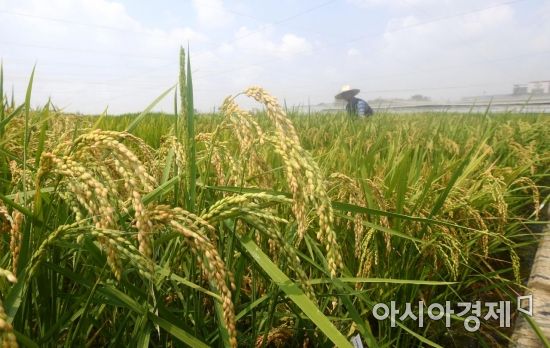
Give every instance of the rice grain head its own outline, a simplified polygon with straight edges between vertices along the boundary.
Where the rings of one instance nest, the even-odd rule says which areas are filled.
[[[216,229],[203,219],[195,215],[180,208],[172,208],[162,205],[148,208],[148,218],[152,223],[154,227],[164,226],[169,227],[182,235],[191,248],[196,257],[200,259],[203,270],[219,291],[222,298],[223,317],[225,325],[228,331],[230,343],[232,347],[237,347],[237,342],[236,319],[231,295],[231,291],[227,285],[226,279],[230,279],[231,286],[234,287],[233,277],[227,269],[214,244],[208,237],[208,233],[213,234]]]
[[[296,130],[275,98],[270,95],[260,87],[250,87],[243,93],[266,106],[268,117],[275,127],[274,136],[264,136],[265,140],[271,143],[276,151],[283,159],[287,182],[293,197],[293,204],[292,208],[298,224],[298,243],[303,239],[309,224],[307,213],[309,205],[316,214],[319,227],[317,234],[317,238],[323,245],[327,253],[327,260],[331,276],[335,277],[343,267],[342,259],[335,232],[332,227],[334,220],[332,208],[325,185],[325,181],[320,169],[309,153],[302,148]],[[228,112],[238,115],[240,114],[234,111],[234,104],[228,104]]]
[[[24,220],[24,216],[19,210],[14,210],[12,213],[12,219],[13,223],[11,227],[10,234],[10,250],[12,258],[12,272],[17,275],[19,255],[21,249],[22,235],[22,225]]]

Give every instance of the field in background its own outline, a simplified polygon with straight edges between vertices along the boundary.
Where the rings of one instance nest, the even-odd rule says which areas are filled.
[[[191,79],[182,68],[179,116],[158,114],[115,117],[73,117],[60,114],[49,106],[31,111],[29,98],[20,106],[5,104],[0,117],[0,343],[27,346],[237,346],[346,346],[357,333],[368,346],[469,346],[498,346],[506,344],[512,330],[499,328],[498,321],[483,321],[478,332],[465,331],[463,318],[452,315],[448,329],[443,321],[426,320],[422,328],[411,318],[392,323],[375,319],[371,310],[376,303],[395,301],[401,313],[409,302],[416,313],[419,300],[431,303],[513,300],[522,292],[529,259],[538,236],[532,231],[540,222],[539,209],[548,194],[550,162],[550,118],[540,115],[496,114],[379,114],[367,119],[352,119],[343,114],[286,115],[275,99],[260,88],[249,88],[242,97],[225,99],[220,115],[193,115]],[[265,112],[254,114],[239,109],[237,102],[248,96],[263,105]]]
[[[541,94],[539,95],[505,95],[470,97],[457,101],[443,101],[400,99],[376,99],[367,101],[376,113],[422,113],[426,112],[449,113],[490,113],[539,114],[543,113],[548,114],[550,111],[550,94]],[[315,105],[301,105],[293,109],[303,113],[318,112],[341,112],[345,110],[345,103],[339,102],[332,103],[323,103]]]

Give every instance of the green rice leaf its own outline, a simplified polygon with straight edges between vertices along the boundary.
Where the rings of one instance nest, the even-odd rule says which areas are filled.
[[[176,86],[175,84],[174,86],[173,86],[169,88],[156,98],[150,105],[146,107],[144,111],[139,114],[127,127],[125,130],[126,131],[131,133],[136,128],[146,115],[148,115],[153,108],[173,90]]]
[[[239,239],[242,246],[252,257],[256,262],[270,278],[304,313],[337,347],[351,347],[350,343],[336,328],[330,321],[296,284],[282,272],[254,242],[250,237],[244,237]]]

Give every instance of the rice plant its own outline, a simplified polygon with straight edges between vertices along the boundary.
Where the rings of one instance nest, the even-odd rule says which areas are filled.
[[[171,346],[284,347],[350,346],[350,338],[358,334],[367,346],[463,346],[477,341],[491,347],[507,344],[511,331],[488,320],[475,332],[466,331],[461,317],[453,316],[448,328],[443,321],[430,321],[420,328],[411,318],[392,326],[389,321],[377,321],[373,314],[374,304],[395,301],[402,312],[406,303],[431,303],[511,300],[523,291],[526,267],[521,264],[537,237],[530,228],[539,222],[539,209],[548,193],[550,119],[541,115],[416,114],[403,116],[382,113],[371,119],[350,119],[343,115],[288,115],[275,98],[258,86],[224,99],[219,115],[195,115],[190,61],[181,50],[179,90],[167,89],[140,115],[81,117],[65,115],[50,104],[31,110],[32,73],[24,103],[17,107],[4,98],[0,76],[0,222],[0,341],[5,346],[53,347],[62,346]],[[158,101],[173,92],[180,97],[173,115],[149,113]],[[240,98],[251,98],[263,105],[265,112],[251,113],[239,107]]]

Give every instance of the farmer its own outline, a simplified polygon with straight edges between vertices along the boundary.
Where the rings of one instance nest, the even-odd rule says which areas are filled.
[[[341,92],[335,96],[335,99],[345,100],[347,102],[346,109],[349,114],[353,116],[358,116],[363,117],[372,115],[373,111],[366,101],[355,97],[360,91],[359,89],[351,89],[349,85],[342,86]]]

